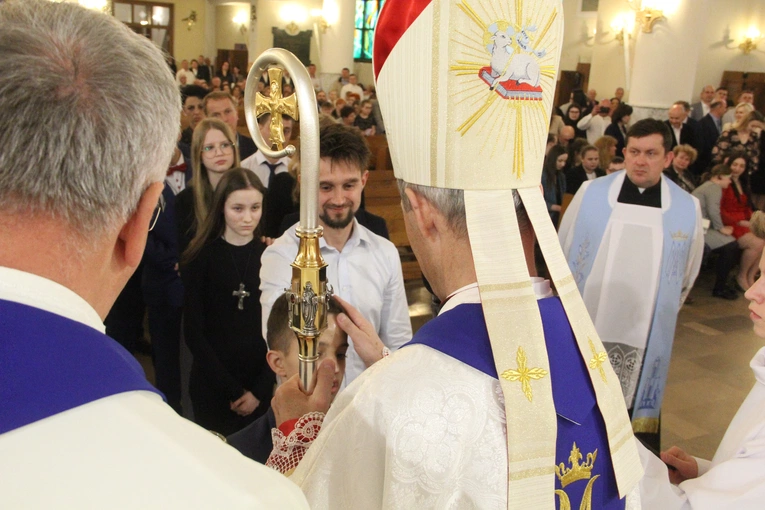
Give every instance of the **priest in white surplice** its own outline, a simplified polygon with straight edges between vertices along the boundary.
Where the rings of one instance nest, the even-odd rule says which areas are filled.
[[[755,384],[731,422],[712,460],[698,459],[675,447],[661,453],[661,460],[644,449],[640,453],[647,474],[640,483],[643,507],[659,510],[712,510],[723,509],[752,510],[761,509],[765,500],[765,346],[755,354],[750,363],[755,379]],[[762,275],[746,293],[749,304],[750,316],[754,324],[754,333],[765,339],[765,280]],[[757,211],[751,219],[751,230],[758,237],[765,238],[765,214]],[[760,269],[765,275],[765,256],[760,262]],[[668,472],[667,467],[662,460],[675,468]]]
[[[240,455],[210,432],[179,416],[151,384],[137,360],[104,332],[103,319],[141,261],[149,232],[162,208],[158,202],[179,131],[181,105],[179,93],[160,49],[113,17],[70,2],[15,0],[0,3],[0,68],[18,70],[2,74],[0,157],[0,509],[92,509],[235,510],[308,508],[304,495],[285,477]]]
[[[439,315],[418,330],[411,342],[366,370],[338,396],[324,418],[328,399],[322,397],[331,366],[319,367],[317,390],[310,396],[303,395],[295,378],[282,383],[272,402],[278,426],[269,464],[289,472],[314,509],[339,508],[464,509],[590,508],[623,509],[642,472],[620,387],[566,264],[539,187],[549,116],[563,36],[563,7],[560,0],[496,0],[489,5],[465,0],[387,0],[380,14],[375,35],[374,69],[378,99],[389,130],[388,141],[399,187],[407,236],[422,270],[444,305]],[[351,310],[336,321],[352,337],[376,335],[369,323]],[[559,296],[551,293],[549,281],[534,278],[535,234],[547,261]],[[502,13],[512,13],[512,20],[541,19],[539,27],[514,28]],[[417,77],[418,87],[411,88],[409,77]]]
[[[584,184],[576,194],[562,220],[559,236],[564,253],[596,328],[606,347],[610,361],[620,380],[626,404],[631,413],[633,429],[658,450],[659,416],[670,358],[678,310],[690,290],[700,268],[704,241],[698,200],[664,177],[662,172],[672,160],[671,136],[665,124],[652,119],[638,121],[628,132],[624,154],[626,170]]]

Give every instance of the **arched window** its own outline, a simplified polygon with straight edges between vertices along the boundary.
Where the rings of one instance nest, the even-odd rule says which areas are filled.
[[[374,31],[379,14],[385,0],[356,0],[355,24],[354,43],[354,60],[362,62],[371,62],[373,54],[373,41]]]

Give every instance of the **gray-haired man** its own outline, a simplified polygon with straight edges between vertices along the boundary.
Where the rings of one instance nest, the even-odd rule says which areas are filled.
[[[241,457],[213,435],[178,416],[149,384],[136,360],[104,334],[102,320],[141,259],[178,132],[181,99],[162,55],[151,43],[114,19],[71,3],[21,0],[0,3],[0,65],[10,70],[0,78],[0,147],[0,387],[0,508],[306,508],[303,496],[284,478]]]

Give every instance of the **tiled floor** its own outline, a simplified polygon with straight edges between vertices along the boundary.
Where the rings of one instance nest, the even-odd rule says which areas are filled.
[[[684,306],[680,311],[662,416],[662,449],[677,445],[696,456],[711,459],[731,419],[755,382],[748,363],[759,348],[765,345],[765,341],[754,335],[747,308],[748,302],[741,296],[737,301],[728,301],[711,297],[713,275],[702,272],[691,294],[695,303]],[[415,331],[431,317],[430,294],[417,282],[411,282],[406,286],[412,324]]]

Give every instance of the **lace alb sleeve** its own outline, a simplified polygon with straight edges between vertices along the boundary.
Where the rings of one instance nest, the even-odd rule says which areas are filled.
[[[280,428],[272,428],[273,449],[267,461],[266,465],[288,476],[293,472],[315,439],[321,429],[325,414],[317,411],[304,415],[295,422],[292,430]]]

